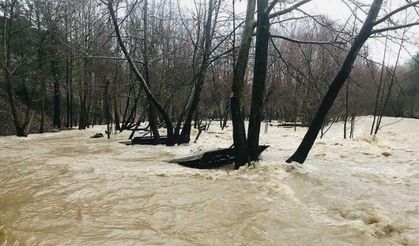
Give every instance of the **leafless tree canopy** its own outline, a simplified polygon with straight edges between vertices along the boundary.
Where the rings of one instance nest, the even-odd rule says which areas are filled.
[[[233,132],[239,166],[255,159],[261,122],[278,121],[296,125],[316,125],[315,139],[318,133],[324,134],[327,126],[337,121],[345,121],[344,137],[350,137],[350,126],[357,115],[374,114],[370,134],[378,134],[382,115],[419,118],[419,100],[418,96],[419,58],[409,47],[418,47],[419,1],[339,0],[351,13],[347,19],[338,21],[315,11],[309,6],[317,0],[248,0],[247,2],[232,0],[5,0],[0,3],[0,78],[0,102],[5,109],[0,118],[5,127],[0,129],[0,134],[15,134],[22,136],[54,128],[75,127],[82,129],[99,124],[113,125],[117,131],[149,127],[158,144],[161,135],[167,135],[170,145],[190,142],[191,128],[198,128],[206,121],[217,120],[224,129],[232,119]],[[383,57],[379,61],[370,48],[374,43],[380,43],[385,48]],[[411,56],[410,60],[400,60],[400,54],[408,52]],[[244,127],[244,120],[249,120],[248,136]]]

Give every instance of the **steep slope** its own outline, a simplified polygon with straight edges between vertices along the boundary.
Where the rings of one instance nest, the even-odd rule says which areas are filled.
[[[11,135],[15,135],[15,128],[12,115],[9,104],[7,94],[0,87],[0,136]],[[37,133],[39,129],[40,125],[40,114],[36,113],[33,121],[31,126],[30,133]],[[50,115],[46,115],[45,124],[46,131],[51,128],[52,122]],[[17,109],[23,112],[27,106],[22,103],[18,101]]]

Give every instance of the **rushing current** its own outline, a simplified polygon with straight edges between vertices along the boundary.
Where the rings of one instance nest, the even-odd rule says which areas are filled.
[[[342,124],[335,124],[323,139],[318,139],[304,166],[284,162],[293,152],[307,130],[269,126],[267,133],[261,132],[261,143],[270,145],[256,165],[235,171],[229,167],[217,170],[196,170],[165,162],[168,160],[219,147],[231,146],[231,126],[222,132],[215,123],[194,143],[182,146],[126,146],[118,142],[127,139],[129,133],[113,135],[111,139],[90,139],[91,135],[104,130],[101,126],[84,131],[73,130],[39,135],[31,135],[27,138],[0,137],[0,245],[232,245],[419,245],[419,120],[390,118],[385,118],[378,136],[373,138],[368,135],[372,117],[362,117],[357,120],[354,139],[343,140]]]

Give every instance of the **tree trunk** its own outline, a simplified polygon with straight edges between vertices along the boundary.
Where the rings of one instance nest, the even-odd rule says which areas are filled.
[[[66,67],[66,123],[65,123],[67,128],[70,128],[70,93],[69,72],[69,63],[67,59],[66,64],[67,62]]]
[[[147,40],[148,38],[148,24],[147,20],[148,16],[147,17],[148,9],[148,0],[144,0],[143,17],[144,26],[143,53],[143,57],[144,75],[144,79],[148,86],[150,86],[150,82],[149,63],[148,65],[149,59],[149,49]],[[155,144],[159,144],[161,143],[160,136],[158,128],[158,123],[154,105],[150,102],[148,104],[148,120],[150,125],[150,129],[153,136],[154,142]]]
[[[344,139],[348,138],[347,137],[347,123],[349,115],[349,80],[346,84],[346,88],[345,101],[345,108],[344,125]]]
[[[108,81],[106,81],[104,93],[104,111],[107,128],[106,135],[107,133],[107,138],[110,139],[111,131],[111,120],[112,118],[110,110],[110,105],[108,91],[109,86],[110,82]]]
[[[200,69],[197,76],[187,108],[187,113],[179,139],[178,143],[186,143],[190,142],[191,125],[192,121],[194,115],[197,110],[203,85],[205,80],[206,71],[208,66],[210,53],[211,53],[212,39],[213,28],[212,21],[215,5],[213,0],[209,0],[207,18],[205,25],[204,32],[204,47]]]
[[[45,129],[45,99],[46,95],[45,90],[46,90],[45,86],[45,82],[43,79],[41,87],[42,92],[41,95],[41,115],[40,124],[39,133],[44,133]]]
[[[262,117],[263,107],[264,102],[266,85],[265,84],[267,68],[268,47],[269,37],[269,13],[267,13],[268,4],[268,0],[257,0],[257,28],[256,41],[255,60],[253,81],[252,98],[251,108],[249,120],[248,135],[248,140],[250,160],[257,160],[258,156],[259,137]]]
[[[73,99],[74,101],[73,92],[73,84],[72,86],[73,82],[72,77],[70,74],[69,86],[70,93],[69,108],[68,107],[69,113],[69,127],[72,128],[72,127],[77,124],[74,122]],[[72,72],[70,72],[71,75]],[[71,70],[72,71],[72,67]]]
[[[120,131],[121,129],[120,121],[119,108],[118,97],[117,99],[114,95],[113,101],[114,107],[113,105],[114,117],[115,131]],[[116,82],[114,82],[114,86],[116,86]]]
[[[256,0],[248,0],[247,5],[245,24],[235,66],[233,76],[232,92],[230,95],[230,103],[233,128],[233,137],[235,152],[235,168],[237,169],[245,164],[249,162],[248,147],[247,143],[243,116],[241,111],[244,85],[244,80],[248,62],[249,52],[252,40],[254,15],[255,11]]]
[[[380,80],[378,86],[376,95],[374,108],[373,121],[371,126],[370,135],[373,135],[375,127],[376,121],[377,116],[380,102],[379,101],[381,93],[381,90],[383,86],[384,74],[385,61],[387,52],[387,49],[388,35],[386,35],[386,38],[384,50],[382,65],[380,75]]]
[[[406,29],[403,34],[401,39],[402,39],[400,44],[397,57],[396,62],[394,66],[393,70],[390,76],[391,76],[390,82],[385,99],[384,100],[381,104],[380,102],[381,107],[381,111],[380,109],[379,114],[376,125],[376,130],[375,128],[374,134],[377,134],[380,128],[381,123],[383,115],[389,99],[392,92],[392,89],[394,85],[396,78],[396,70],[397,70],[400,57],[401,51],[403,47],[404,40],[406,32]],[[384,96],[384,92],[383,90],[383,94]]]
[[[82,96],[81,99],[80,111],[79,116],[79,130],[86,129],[87,123],[86,124],[87,119],[86,118],[86,112],[87,108],[86,104],[86,100],[85,96]]]
[[[51,67],[54,80],[53,87],[54,94],[53,97],[53,124],[55,128],[61,128],[61,92],[59,82],[59,78],[57,69],[56,64],[57,60],[53,59],[51,61]]]
[[[190,142],[190,134],[192,126],[192,121],[194,114],[198,106],[201,92],[204,81],[205,72],[204,71],[200,71],[200,75],[198,75],[198,79],[195,83],[195,87],[192,91],[192,93],[188,109],[186,117],[183,126],[178,142],[179,144],[186,143]]]

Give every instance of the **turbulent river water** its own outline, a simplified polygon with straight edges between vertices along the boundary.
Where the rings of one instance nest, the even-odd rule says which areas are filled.
[[[0,137],[0,245],[236,245],[419,245],[419,120],[388,118],[384,119],[384,127],[374,140],[367,134],[372,117],[362,117],[357,122],[355,139],[342,140],[342,125],[336,124],[323,139],[317,141],[309,158],[303,166],[285,164],[284,160],[294,151],[306,130],[271,127],[261,137],[262,143],[272,145],[262,155],[262,160],[254,166],[236,171],[228,168],[217,170],[195,170],[167,163],[166,160],[217,147],[228,147],[231,143],[231,128],[221,132],[215,124],[197,142],[182,146],[126,146],[117,142],[127,138],[127,133],[116,135],[109,139],[89,139],[91,135],[104,129],[100,126],[86,131],[69,131],[30,136],[26,138]]]

